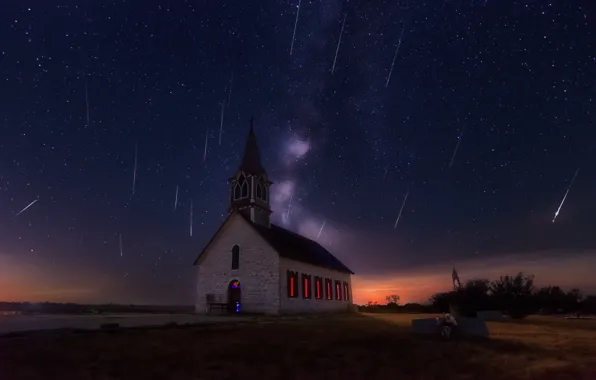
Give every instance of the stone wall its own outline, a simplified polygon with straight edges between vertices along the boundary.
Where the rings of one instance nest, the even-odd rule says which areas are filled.
[[[198,265],[197,289],[195,303],[195,312],[204,314],[207,310],[206,294],[214,294],[218,302],[227,302],[227,294],[229,283],[234,280],[238,280],[241,285],[241,311],[246,312],[275,314],[279,312],[280,305],[279,282],[279,256],[258,234],[247,222],[238,215],[234,215],[228,221],[205,253]],[[239,266],[238,270],[231,270],[232,258],[232,247],[236,244],[240,245]]]
[[[346,311],[352,303],[352,294],[351,277],[349,274],[312,265],[284,258],[280,258],[280,270],[279,274],[280,284],[279,292],[281,301],[281,313],[296,313]],[[327,300],[323,294],[323,299],[317,300],[314,296],[309,299],[303,298],[301,282],[302,280],[302,273],[312,276],[312,286],[311,288],[314,294],[315,276],[341,281],[343,293],[343,283],[348,281],[349,295],[349,299],[335,300]],[[299,273],[299,287],[298,296],[294,298],[288,297],[288,291],[287,270],[295,271]]]

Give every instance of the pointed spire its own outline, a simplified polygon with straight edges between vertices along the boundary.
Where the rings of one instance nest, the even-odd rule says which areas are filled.
[[[250,122],[250,129],[248,135],[244,153],[239,169],[244,172],[257,175],[264,175],[266,174],[265,170],[262,165],[260,157],[259,149],[257,143],[256,136],[254,132],[254,117],[251,117]]]

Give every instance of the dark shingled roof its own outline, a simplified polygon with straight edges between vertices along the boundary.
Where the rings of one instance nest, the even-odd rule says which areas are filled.
[[[249,224],[277,251],[280,256],[290,259],[346,273],[355,274],[326,249],[318,243],[305,237],[275,225],[271,224],[270,228],[253,223],[243,215],[242,215]]]
[[[253,223],[244,215],[238,212],[238,214],[262,236],[280,256],[293,260],[310,264],[350,274],[355,274],[320,244],[305,237],[275,225],[271,223],[270,228]],[[196,265],[201,257],[205,252],[210,244],[226,222],[234,214],[230,214],[208,244],[207,244],[194,263]]]

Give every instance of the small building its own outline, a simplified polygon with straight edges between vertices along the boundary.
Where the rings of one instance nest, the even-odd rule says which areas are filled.
[[[196,313],[207,313],[216,306],[231,312],[242,312],[271,314],[338,311],[347,310],[352,303],[351,276],[353,272],[319,243],[271,223],[270,188],[273,184],[269,179],[262,164],[252,121],[242,161],[234,176],[230,180],[230,203],[229,214],[194,262],[197,269],[197,285],[195,308]]]

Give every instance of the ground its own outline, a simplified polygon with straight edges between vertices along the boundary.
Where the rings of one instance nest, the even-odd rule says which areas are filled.
[[[152,379],[284,378],[288,379],[389,378],[412,379],[591,379],[596,378],[596,320],[569,320],[551,317],[531,317],[522,321],[490,322],[491,340],[444,341],[414,336],[410,333],[410,319],[429,316],[394,314],[344,314],[331,316],[279,318],[267,317],[200,326],[84,332],[41,332],[0,338],[0,373],[10,374],[9,379],[131,379],[135,378]]]

